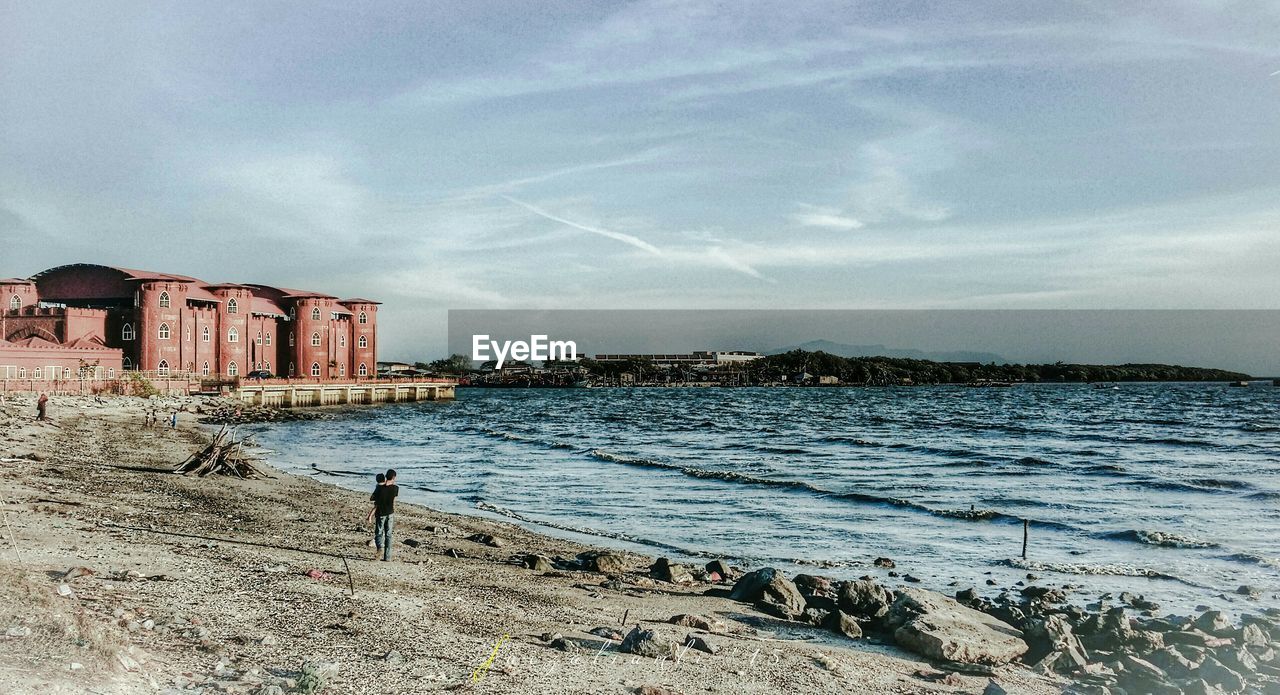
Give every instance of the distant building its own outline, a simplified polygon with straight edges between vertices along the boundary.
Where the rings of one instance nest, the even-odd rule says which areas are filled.
[[[743,351],[695,351],[690,353],[657,354],[597,354],[594,358],[597,362],[648,361],[658,366],[714,366],[748,362],[764,357],[760,353]]]
[[[73,264],[48,269],[29,278],[0,281],[0,350],[0,377],[30,365],[42,353],[18,354],[10,345],[33,350],[57,346],[64,349],[80,348],[101,351],[84,355],[109,365],[107,369],[142,370],[164,375],[178,372],[235,377],[258,369],[284,375],[330,379],[376,376],[377,310],[380,302],[358,298],[340,300],[324,293],[254,284],[211,284],[192,277],[90,264]]]

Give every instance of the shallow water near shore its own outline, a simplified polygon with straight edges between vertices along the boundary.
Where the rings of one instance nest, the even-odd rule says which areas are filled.
[[[276,466],[350,488],[371,488],[376,471],[397,468],[403,497],[444,510],[504,518],[547,533],[692,561],[712,557],[841,577],[885,574],[870,562],[883,555],[936,590],[1013,584],[1032,572],[1046,582],[1081,586],[1077,600],[1091,600],[1101,591],[1132,591],[1178,613],[1206,605],[1241,613],[1275,605],[1280,583],[1280,387],[1229,388],[1224,384],[1126,384],[1105,390],[1082,385],[1043,385],[998,389],[950,387],[866,389],[460,389],[457,400],[342,410],[337,418],[253,426]],[[1024,518],[1031,520],[1028,560],[1020,559]],[[1243,584],[1263,591],[1260,601],[1234,593]]]

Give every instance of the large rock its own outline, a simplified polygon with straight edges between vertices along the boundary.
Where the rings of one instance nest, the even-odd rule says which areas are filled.
[[[856,619],[866,622],[874,622],[885,616],[894,600],[893,593],[871,580],[856,580],[847,582],[841,587],[837,602],[840,610]]]
[[[884,623],[900,646],[932,659],[963,664],[1002,665],[1022,656],[1028,648],[1021,631],[993,617],[966,607],[952,599],[928,590],[905,588],[900,590],[884,619]]]
[[[795,620],[804,613],[806,602],[796,585],[781,572],[773,568],[764,568],[745,574],[734,586],[729,598],[736,600],[753,603],[763,611],[788,620]]]
[[[622,556],[605,551],[589,551],[579,554],[577,557],[586,569],[607,574],[621,574],[627,570],[627,562]]]
[[[1067,621],[1058,615],[1051,615],[1046,618],[1029,620],[1023,637],[1029,648],[1025,660],[1029,663],[1037,663],[1052,655],[1058,655],[1051,663],[1051,670],[1070,673],[1083,669],[1088,662],[1087,654]]]
[[[624,638],[619,647],[620,651],[648,658],[656,658],[672,655],[674,644],[658,632],[654,630],[645,630],[637,626],[630,631]]]
[[[668,558],[658,558],[650,569],[650,576],[661,581],[677,584],[692,584],[694,581],[694,577],[688,570],[681,566],[670,562]]]

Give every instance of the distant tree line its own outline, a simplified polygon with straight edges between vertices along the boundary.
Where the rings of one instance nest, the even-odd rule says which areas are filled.
[[[1059,362],[1051,364],[991,364],[943,362],[904,358],[878,357],[843,357],[820,351],[793,350],[751,361],[701,369],[691,366],[663,366],[648,360],[600,361],[584,358],[576,362],[548,362],[538,368],[526,363],[511,363],[508,368],[523,372],[520,379],[542,385],[572,385],[586,378],[600,384],[620,383],[624,374],[631,383],[661,384],[694,381],[709,381],[742,385],[815,383],[829,382],[833,376],[842,385],[959,384],[990,382],[1067,383],[1161,381],[1235,381],[1249,379],[1247,374],[1225,370],[1158,364],[1085,365]],[[499,374],[493,373],[491,364],[476,370],[466,355],[456,354],[448,358],[426,363],[417,363],[416,367],[445,375],[479,377],[473,383],[504,380]]]

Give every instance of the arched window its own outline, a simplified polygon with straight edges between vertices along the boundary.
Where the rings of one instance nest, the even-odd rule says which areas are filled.
[[[164,308],[170,308],[171,304],[170,296],[167,291],[162,291],[159,297],[158,303],[159,307]]]
[[[121,337],[123,341],[131,341],[135,339],[135,332],[133,327],[129,322],[123,325],[121,332]]]
[[[295,345],[295,337],[293,332],[289,333],[288,343],[290,347],[291,347]]]
[[[10,300],[9,305],[10,310],[18,310],[21,305],[21,301],[17,294],[12,295]]]
[[[169,365],[167,360],[162,360],[157,366],[157,374],[160,376],[169,376]]]
[[[263,336],[261,331],[259,331],[257,335],[256,340],[257,344],[261,345],[263,342]]]
[[[189,325],[184,328],[185,339],[184,337],[185,342],[191,342],[191,328]]]
[[[317,332],[312,334],[311,341],[311,345],[317,347],[321,345],[321,339],[320,334]]]
[[[265,333],[265,344],[269,346],[272,344],[272,336],[270,332]]]
[[[319,377],[321,374],[321,368],[319,362],[313,362],[311,369],[311,376],[315,377]]]
[[[132,364],[130,359],[128,356],[124,356],[122,361],[122,365],[123,369],[127,370],[132,368]]]
[[[237,328],[231,327],[228,332],[228,342],[233,343],[239,342],[238,341],[239,336]]]
[[[204,361],[202,367],[201,374],[204,376],[209,376],[210,372],[210,365],[208,361]]]
[[[295,366],[293,362],[290,362],[288,366],[288,374],[291,378],[295,373]]]
[[[35,367],[33,370],[33,379],[38,379],[36,380],[42,379],[42,369],[39,367]]]
[[[162,340],[166,340],[170,339],[170,329],[168,323],[162,323],[159,328],[158,333],[158,337]]]
[[[202,327],[202,338],[203,342],[210,342],[211,338],[210,330],[207,325]]]
[[[368,369],[366,364],[362,363],[359,365],[358,372],[359,376],[363,377],[368,375]]]
[[[358,348],[368,348],[368,342],[366,336],[361,335],[358,340]]]
[[[339,343],[340,347],[346,347],[346,340],[345,335],[340,335],[339,339]]]
[[[107,378],[110,379],[114,379],[115,377],[115,369],[113,368],[108,368],[107,371]]]
[[[238,312],[238,304],[236,299],[232,298],[227,301],[227,313],[234,314]]]
[[[296,307],[292,306],[289,309],[289,318],[291,319],[296,318]]]
[[[18,378],[26,378],[26,368],[24,367],[19,367],[18,370]]]
[[[361,324],[367,324],[367,316],[365,311],[360,311],[358,318],[358,322]]]
[[[270,372],[271,368],[271,364],[270,361],[265,361],[263,364],[263,369],[269,372]]]
[[[321,316],[321,312],[319,308],[315,306],[311,313],[311,320],[320,320]]]
[[[340,364],[339,367],[339,375],[343,377],[345,377],[345,364]]]
[[[227,371],[228,376],[238,376],[238,364],[234,361],[232,361],[228,364]]]

